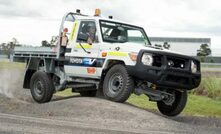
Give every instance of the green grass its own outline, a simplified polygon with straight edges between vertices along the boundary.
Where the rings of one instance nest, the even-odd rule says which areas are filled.
[[[221,66],[221,65],[214,65],[210,64],[212,65],[201,65],[202,70],[204,68],[220,68]]]
[[[188,102],[186,107],[184,111],[184,114],[194,115],[201,116],[218,117],[221,117],[221,101],[214,100],[210,98],[202,96],[190,95],[189,94]]]
[[[25,64],[23,63],[14,62],[4,61],[6,60],[1,60],[0,63],[0,69],[9,69],[7,68],[12,69],[25,69]]]
[[[76,95],[76,93],[73,93],[70,88],[63,91],[59,92],[58,92],[54,95],[59,96],[66,97]]]
[[[154,110],[154,111],[157,110],[156,103],[154,102],[149,101],[149,98],[145,95],[138,96],[134,94],[133,93],[127,101],[129,103],[135,106],[145,109]]]
[[[221,78],[216,76],[208,76],[210,77],[206,77],[202,78],[202,80],[200,86],[192,91],[193,94],[197,95],[206,96],[215,100],[220,100],[221,102]]]
[[[208,97],[192,95],[193,94],[189,94],[188,101],[186,106],[182,114],[185,115],[203,116],[210,117],[221,117],[221,101],[217,101],[209,98]],[[148,101],[148,97],[147,97],[144,95],[138,96],[134,95],[130,95],[132,96],[126,101],[129,103],[140,108],[145,109],[156,111],[157,109],[156,103]]]

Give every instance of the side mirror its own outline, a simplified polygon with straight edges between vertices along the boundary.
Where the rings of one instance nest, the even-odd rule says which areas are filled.
[[[83,33],[79,33],[78,36],[77,40],[80,41],[88,42],[87,41],[89,36],[88,35]]]

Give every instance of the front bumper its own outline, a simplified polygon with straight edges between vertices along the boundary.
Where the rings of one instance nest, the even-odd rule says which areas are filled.
[[[171,53],[159,51],[157,51],[141,50],[138,55],[136,65],[134,66],[127,66],[127,69],[130,75],[136,78],[136,79],[143,80],[156,84],[158,86],[172,88],[181,89],[185,89],[189,90],[195,88],[199,86],[201,80],[200,63],[198,60],[192,57],[187,56],[178,54]],[[141,61],[142,56],[144,53],[148,53],[153,55],[154,59],[154,62],[152,66],[148,66],[143,64]],[[193,61],[196,63],[197,67],[197,71],[196,73],[192,73],[191,68],[191,62]],[[171,60],[175,63],[174,64],[173,66],[168,65],[168,61],[172,61]],[[180,64],[184,64],[182,65],[180,67]]]

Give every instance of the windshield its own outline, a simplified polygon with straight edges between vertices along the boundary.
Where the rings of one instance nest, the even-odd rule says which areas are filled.
[[[143,29],[138,27],[125,24],[121,23],[106,21],[101,20],[100,22],[102,37],[104,42],[119,43],[125,43],[127,42],[138,43],[146,45],[150,45],[149,39],[148,38],[145,33]]]

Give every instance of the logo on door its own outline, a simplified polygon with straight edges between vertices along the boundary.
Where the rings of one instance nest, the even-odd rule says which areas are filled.
[[[83,64],[86,65],[94,65],[96,63],[96,59],[86,58],[83,59]]]

